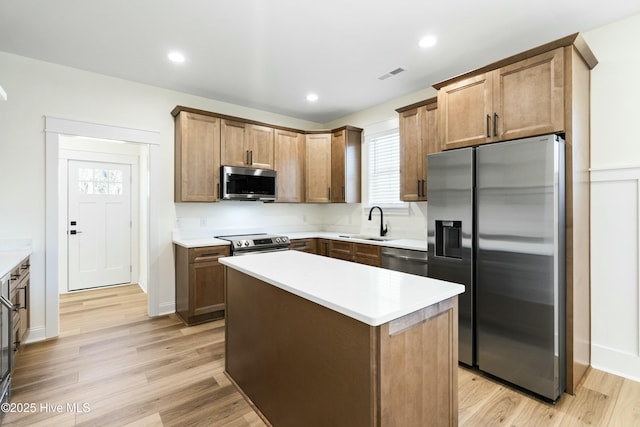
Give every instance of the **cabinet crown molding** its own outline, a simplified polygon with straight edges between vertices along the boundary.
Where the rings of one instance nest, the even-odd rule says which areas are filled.
[[[433,84],[432,87],[438,90],[456,81],[478,74],[491,71],[523,60],[558,48],[572,46],[575,48],[587,65],[589,69],[593,69],[597,65],[598,61],[580,33],[574,33],[564,37],[528,50],[487,65],[477,69],[469,71],[459,75],[437,83]]]
[[[265,126],[273,128],[273,129],[299,133],[304,134],[309,134],[332,133],[341,130],[348,130],[363,131],[363,129],[353,126],[347,125],[333,129],[319,130],[303,130],[276,125],[269,123],[252,120],[235,116],[226,115],[222,114],[194,108],[180,105],[177,105],[171,112],[171,114],[174,118],[180,114],[180,112],[188,112],[217,118],[229,121],[232,121],[261,126]]]

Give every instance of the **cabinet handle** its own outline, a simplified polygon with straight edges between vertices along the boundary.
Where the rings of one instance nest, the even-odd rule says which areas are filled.
[[[194,260],[195,262],[204,261],[212,258],[216,259],[222,256],[224,256],[225,255],[219,252],[215,252],[217,253],[207,253],[197,257]]]
[[[249,150],[246,150],[246,163],[247,165],[251,164],[249,162]]]
[[[346,187],[342,186],[342,201],[345,201],[345,188]]]
[[[426,197],[426,195],[425,186],[426,180],[422,180],[422,197]]]
[[[328,187],[328,198],[330,202],[331,200],[331,187]]]
[[[249,151],[250,155],[250,158],[249,165],[253,165],[253,155],[252,150]]]
[[[493,131],[494,137],[498,136],[497,135],[497,124],[498,116],[496,112],[494,112],[494,116]]]
[[[486,127],[487,137],[491,137],[490,132],[490,126],[491,116],[488,114],[487,113],[486,120]]]
[[[26,310],[28,310],[28,305],[27,290],[26,286],[23,287],[18,290],[20,290],[24,291],[24,304],[22,308]]]
[[[421,195],[421,180],[419,180],[421,179],[417,180],[417,194],[419,198]]]
[[[221,185],[219,182],[217,185],[217,199],[220,199]]]

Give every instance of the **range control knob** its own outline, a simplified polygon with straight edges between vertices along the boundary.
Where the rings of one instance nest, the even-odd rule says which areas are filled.
[[[242,242],[241,241],[237,241],[236,243],[235,241],[235,245],[236,247],[240,247],[242,246]]]
[[[281,241],[280,237],[276,237],[275,239],[276,243],[280,243]]]
[[[250,243],[249,241],[244,241],[244,246],[247,247],[251,244]]]

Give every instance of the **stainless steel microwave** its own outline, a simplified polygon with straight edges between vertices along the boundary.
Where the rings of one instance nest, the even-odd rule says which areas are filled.
[[[255,201],[271,202],[276,200],[277,196],[277,188],[276,181],[277,175],[276,171],[272,170],[254,168],[223,166],[221,168],[221,200],[228,200]]]

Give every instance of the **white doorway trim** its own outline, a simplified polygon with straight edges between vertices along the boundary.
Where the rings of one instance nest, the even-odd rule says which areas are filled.
[[[159,166],[160,152],[159,154],[160,132],[150,131],[98,124],[45,116],[45,214],[45,327],[44,334],[32,334],[31,341],[55,337],[59,335],[59,285],[61,277],[59,246],[59,208],[60,193],[67,190],[61,187],[59,176],[59,159],[60,137],[64,135],[123,141],[149,145],[149,161],[148,224],[147,241],[148,314],[156,317],[159,313],[159,269],[156,260],[159,251],[158,218],[159,203],[157,186],[160,181]]]

